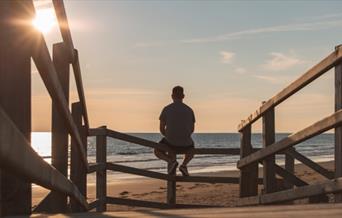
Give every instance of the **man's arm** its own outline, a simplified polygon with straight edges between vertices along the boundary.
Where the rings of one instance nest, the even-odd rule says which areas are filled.
[[[166,127],[166,123],[167,122],[160,120],[160,132],[164,137],[166,133],[165,132]]]

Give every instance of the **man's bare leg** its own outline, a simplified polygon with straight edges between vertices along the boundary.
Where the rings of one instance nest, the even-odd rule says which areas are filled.
[[[186,165],[192,160],[194,156],[194,152],[192,148],[189,152],[185,153],[182,165],[184,166],[188,166]]]
[[[158,149],[154,149],[154,153],[158,158],[167,162],[167,163],[171,163],[173,160],[167,153]]]

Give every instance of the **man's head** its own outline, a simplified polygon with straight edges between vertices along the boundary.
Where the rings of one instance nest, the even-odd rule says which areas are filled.
[[[184,91],[183,87],[179,86],[175,86],[172,90],[172,99],[175,100],[182,100],[184,97]]]

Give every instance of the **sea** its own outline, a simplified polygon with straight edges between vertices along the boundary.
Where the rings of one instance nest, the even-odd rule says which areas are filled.
[[[155,157],[151,148],[146,147],[110,138],[107,138],[107,161],[137,168],[159,172],[166,172],[166,163],[160,160]],[[333,160],[334,150],[334,134],[327,133],[317,136],[295,146],[297,151],[317,162]],[[229,170],[236,170],[236,163],[240,157],[236,155],[196,155],[189,165],[189,169],[190,173],[205,173]],[[194,133],[193,138],[196,148],[239,148],[240,144],[240,135],[237,133]],[[51,162],[51,132],[34,132],[32,135],[32,145],[36,152],[44,158],[47,162]],[[88,137],[88,162],[95,162],[96,154],[96,141],[95,137]],[[158,142],[161,138],[160,133],[129,133],[129,134],[146,139]],[[123,179],[134,178],[137,176],[116,172],[108,172],[108,178],[113,181]],[[262,135],[257,133],[252,135],[252,144],[254,148],[262,148]],[[276,140],[279,140],[289,135],[289,133],[276,134]],[[284,160],[284,155],[277,155],[277,163],[282,164]],[[95,174],[88,175],[88,180],[92,182],[95,181]],[[178,161],[182,162],[182,155],[178,155]]]

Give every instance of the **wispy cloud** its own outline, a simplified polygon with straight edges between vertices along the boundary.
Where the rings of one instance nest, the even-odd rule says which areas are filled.
[[[306,31],[310,31],[328,29],[335,27],[339,27],[342,26],[342,20],[336,20],[332,21],[320,21],[316,22],[296,23],[291,24],[257,28],[251,29],[223,34],[215,36],[182,40],[181,43],[199,43],[216,42],[229,40],[238,39],[248,36],[259,34],[270,33],[283,32]]]
[[[266,81],[274,84],[278,84],[281,83],[281,80],[278,78],[266,75],[254,75],[252,76],[258,79]]]
[[[271,52],[270,55],[270,59],[266,61],[266,63],[262,65],[262,68],[268,70],[273,71],[277,71],[286,70],[295,66],[305,63],[305,61],[300,59],[292,54],[288,55],[278,52]]]
[[[233,60],[236,54],[233,52],[226,51],[222,51],[220,52],[221,58],[221,62],[224,63],[231,63]]]
[[[245,68],[241,67],[237,67],[234,69],[237,74],[246,74],[247,72],[247,70]]]

